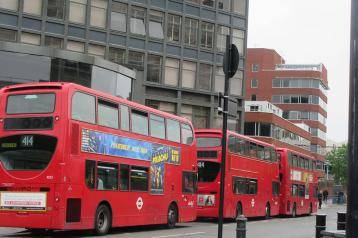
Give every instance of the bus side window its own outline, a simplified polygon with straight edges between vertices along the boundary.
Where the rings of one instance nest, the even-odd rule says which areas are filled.
[[[280,185],[279,182],[273,181],[272,184],[272,195],[274,196],[278,196],[279,194],[279,189]]]
[[[72,99],[72,119],[90,123],[95,124],[96,118],[96,116],[95,97],[90,95],[79,92],[75,92]]]
[[[180,127],[179,122],[169,119],[166,120],[167,124],[167,138],[168,140],[180,143],[181,139],[180,132]]]
[[[111,128],[118,129],[119,125],[118,110],[118,105],[114,103],[109,102],[102,100],[99,99],[98,102],[98,124],[102,126],[110,127]]]
[[[196,173],[190,172],[183,172],[183,175],[182,180],[183,178],[182,185],[182,189],[183,193],[187,193],[192,194],[196,193],[197,185],[197,178]]]
[[[257,184],[257,180],[255,179],[247,179],[248,187],[248,194],[255,195],[257,194],[257,188],[258,190]]]
[[[148,113],[132,109],[131,112],[131,130],[132,132],[144,135],[148,135]]]
[[[256,158],[257,156],[257,145],[254,143],[250,142],[250,150],[249,154],[251,157]]]
[[[117,190],[118,188],[118,165],[116,164],[112,164],[108,163],[98,162],[97,167],[97,189],[100,190]]]
[[[148,191],[148,168],[144,167],[133,166],[131,167],[130,176],[130,187],[131,191]]]
[[[121,164],[120,167],[120,190],[127,191],[125,190],[129,190],[129,165]]]
[[[264,146],[260,145],[257,145],[257,149],[258,157],[259,159],[263,160],[265,159],[265,155]]]
[[[237,177],[233,177],[233,193],[236,194],[247,194],[246,178],[245,180],[245,178]]]
[[[193,132],[193,131],[190,125],[186,124],[181,124],[182,136],[182,143],[184,144],[191,145],[194,139]]]
[[[239,154],[244,155],[245,155],[245,141],[242,139],[238,139],[237,144],[238,142],[238,150]]]
[[[234,153],[236,153],[236,144],[235,142],[236,140],[234,136],[229,136],[229,142],[228,149],[229,147],[229,152]]]
[[[85,168],[85,181],[88,188],[93,189],[95,188],[95,175],[96,163],[95,161],[87,160],[86,159]]]
[[[292,189],[291,194],[293,197],[298,196],[298,186],[296,184],[292,184]]]
[[[150,118],[150,134],[151,136],[156,138],[165,139],[165,122],[164,118],[159,116],[153,115],[151,113]]]
[[[121,105],[120,108],[120,114],[121,114],[120,116],[121,120],[120,125],[120,129],[125,131],[129,131],[129,111],[127,106],[125,106]]]

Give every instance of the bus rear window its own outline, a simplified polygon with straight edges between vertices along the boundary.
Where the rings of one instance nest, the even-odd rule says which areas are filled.
[[[219,173],[220,169],[220,163],[208,161],[198,161],[198,181],[201,182],[212,182],[215,180]]]
[[[202,147],[200,148],[209,147],[216,147],[221,146],[221,138],[207,137],[198,137],[197,140],[197,147]]]
[[[14,95],[10,95],[7,100],[7,105],[6,110],[7,114],[11,114],[34,113],[51,113],[54,111],[55,107],[55,94],[53,93],[48,93],[46,94],[30,94]]]
[[[0,139],[0,161],[6,170],[42,170],[47,167],[51,160],[56,147],[57,141],[56,137],[41,135],[14,135],[16,136],[5,137]]]

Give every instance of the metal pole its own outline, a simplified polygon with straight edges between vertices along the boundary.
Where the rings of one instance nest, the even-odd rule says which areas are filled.
[[[348,158],[348,188],[347,211],[347,223],[346,232],[347,238],[357,238],[358,236],[358,162],[358,81],[358,50],[357,52],[358,44],[358,0],[351,0],[351,27],[350,62],[350,89],[349,112],[349,123]]]
[[[337,212],[337,230],[345,230],[346,228],[346,213],[344,212]]]
[[[319,238],[322,236],[320,235],[321,231],[327,230],[326,229],[326,215],[324,214],[317,214],[316,217],[316,231],[315,238]]]
[[[229,79],[229,75],[225,73],[224,101],[223,114],[222,140],[222,148],[221,167],[220,188],[220,199],[219,208],[218,229],[218,238],[222,238],[223,228],[223,217],[224,197],[225,181],[226,159],[226,146],[227,128],[228,106]],[[228,50],[230,46],[231,48],[230,40],[230,36],[228,35],[226,39],[226,47]],[[223,66],[225,67],[229,67],[229,63]],[[232,51],[229,51],[229,55],[228,59],[230,59],[230,52]]]
[[[247,218],[246,218],[242,215],[241,215],[236,219],[237,223],[236,234],[236,238],[246,238],[246,228]]]

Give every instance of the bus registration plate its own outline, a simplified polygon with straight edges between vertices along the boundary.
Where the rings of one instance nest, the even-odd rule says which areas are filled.
[[[26,211],[46,211],[46,200],[47,194],[44,192],[0,192],[0,210]]]

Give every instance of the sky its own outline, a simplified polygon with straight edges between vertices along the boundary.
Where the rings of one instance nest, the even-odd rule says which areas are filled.
[[[275,49],[285,60],[287,64],[314,64],[323,63],[327,69],[329,85],[328,100],[327,138],[336,142],[340,142],[347,141],[348,136],[349,68],[350,26],[350,0],[250,0],[249,11],[248,44],[248,48],[266,48]]]

